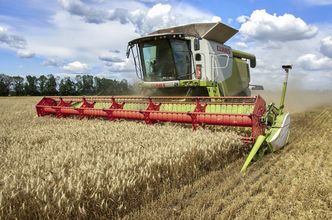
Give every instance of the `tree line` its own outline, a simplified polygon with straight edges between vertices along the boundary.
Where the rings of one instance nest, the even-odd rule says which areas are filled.
[[[76,75],[75,78],[65,77],[61,79],[55,77],[51,74],[47,75],[48,76],[42,75],[38,76],[27,75],[25,78],[20,76],[9,76],[4,74],[0,74],[0,96],[24,96],[28,95],[31,96],[46,95],[50,96],[59,95],[63,96],[72,95],[124,95],[133,93],[133,87],[125,80],[118,81],[118,80],[109,79],[97,77],[90,75]]]

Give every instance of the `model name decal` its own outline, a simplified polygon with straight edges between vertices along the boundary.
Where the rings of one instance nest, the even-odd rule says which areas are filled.
[[[231,53],[231,52],[230,48],[227,48],[220,45],[217,45],[217,51],[230,55]]]
[[[165,88],[167,86],[165,84],[161,83],[153,85],[157,88]]]

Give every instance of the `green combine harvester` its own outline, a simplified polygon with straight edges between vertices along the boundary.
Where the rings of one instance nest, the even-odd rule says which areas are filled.
[[[254,55],[237,50],[233,50],[228,46],[224,44],[230,38],[238,31],[221,23],[207,23],[205,24],[194,24],[159,30],[141,38],[129,42],[127,55],[132,51],[136,67],[136,71],[138,78],[142,80],[140,86],[146,90],[147,94],[160,95],[202,96],[218,97],[223,96],[250,96],[249,86],[250,78],[249,67],[247,61],[248,58],[251,68],[256,67],[256,59]]]
[[[256,67],[256,57],[252,54],[233,49],[225,44],[238,31],[222,23],[198,23],[159,30],[140,38],[128,42],[127,56],[132,55],[135,64],[137,77],[141,80],[139,84],[141,91],[141,96],[111,96],[79,97],[44,97],[36,106],[38,116],[53,115],[60,118],[71,116],[77,116],[83,118],[100,117],[109,120],[123,119],[130,120],[141,120],[148,124],[162,122],[189,123],[195,129],[203,125],[242,127],[251,132],[246,132],[240,139],[253,147],[241,170],[243,173],[255,156],[261,156],[268,152],[272,152],[284,146],[288,142],[290,119],[289,113],[284,113],[284,104],[289,70],[293,67],[289,65],[283,66],[286,74],[279,107],[272,103],[268,105],[261,96],[251,96],[250,83],[250,68]],[[251,89],[262,89],[262,86],[256,86]]]

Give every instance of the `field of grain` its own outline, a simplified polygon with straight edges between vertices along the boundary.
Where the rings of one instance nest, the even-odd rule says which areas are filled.
[[[37,118],[34,107],[38,98],[14,98],[0,98],[0,170],[0,217],[37,218],[86,218],[91,219],[120,217],[143,204],[147,203],[160,194],[168,190],[191,182],[209,171],[219,169],[240,157],[247,151],[247,147],[243,145],[236,134],[228,132],[213,132],[209,130],[201,130],[194,132],[189,128],[172,125],[158,125],[154,126],[133,122],[113,122],[98,120],[59,119],[46,117]]]
[[[331,151],[332,113],[331,100],[324,94],[324,101],[318,101],[322,107],[317,107],[317,103],[308,104],[303,112],[294,98],[288,100],[287,106],[293,108],[290,143],[287,147],[276,153],[268,155],[251,165],[245,175],[239,173],[249,148],[238,140],[237,134],[230,132],[217,132],[206,129],[192,132],[190,128],[174,125],[156,125],[152,126],[134,122],[111,122],[100,120],[59,119],[46,117],[36,118],[34,106],[40,98],[32,97],[20,97],[0,98],[0,219],[45,219],[49,218],[66,219],[70,218],[97,219],[121,218],[128,219],[234,219],[284,219],[288,218],[305,219],[332,219],[332,155]],[[322,100],[320,93],[314,101]]]
[[[292,118],[290,144],[278,152],[268,155],[251,165],[245,176],[239,172],[245,158],[241,158],[231,163],[224,169],[212,172],[204,176],[192,184],[188,184],[180,189],[175,189],[170,193],[165,193],[157,200],[149,204],[141,210],[125,217],[127,219],[258,219],[332,219],[332,154],[331,150],[332,138],[332,106],[316,108],[305,112],[292,114]]]

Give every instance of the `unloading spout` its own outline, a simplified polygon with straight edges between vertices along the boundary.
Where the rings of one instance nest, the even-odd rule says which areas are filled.
[[[256,59],[255,55],[241,51],[237,50],[232,50],[234,58],[235,57],[240,58],[249,59],[250,61],[250,66],[251,68],[255,68],[256,66]]]

